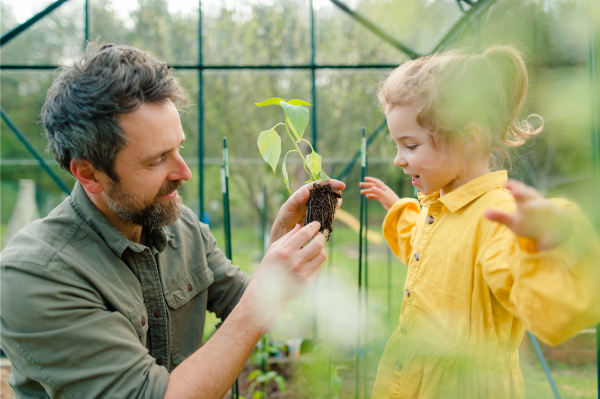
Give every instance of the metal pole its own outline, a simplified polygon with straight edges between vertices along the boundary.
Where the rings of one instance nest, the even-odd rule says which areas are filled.
[[[345,168],[345,169],[335,178],[339,180],[346,176],[352,168],[361,155],[361,150],[359,150]],[[367,149],[368,147],[386,126],[387,122],[385,118],[382,122],[371,135],[367,141],[366,145]]]
[[[45,9],[34,16],[25,22],[3,35],[0,39],[0,47],[3,46],[44,17],[69,0],[58,0],[50,5]]]
[[[228,153],[226,137],[223,137],[223,162],[221,168],[221,180],[223,201],[224,219],[225,256],[231,261],[232,259],[231,234],[230,223],[231,218],[230,217],[229,190],[228,184],[229,170]],[[239,399],[239,381],[237,378],[232,388],[232,399]]]
[[[198,192],[199,200],[199,219],[204,222],[204,148],[203,125],[203,112],[204,108],[203,103],[203,70],[202,66],[203,62],[202,51],[202,2],[199,0],[199,28],[198,26],[199,43],[198,52],[199,50],[198,61],[199,65],[198,74],[199,83],[198,102],[198,142],[197,146],[198,156],[198,173],[199,181],[198,185],[199,193]]]
[[[86,0],[84,5],[85,9],[85,21],[84,42],[84,53],[86,49],[88,41],[89,41],[89,0]]]
[[[534,346],[537,355],[539,359],[548,380],[551,388],[556,399],[562,399],[558,391],[555,383],[551,374],[547,363],[545,359],[538,341],[536,337],[529,331],[527,331],[528,335]]]
[[[328,288],[327,292],[331,294],[332,288],[332,278],[333,256],[333,235],[330,235],[329,242],[328,261],[329,259],[327,276],[328,278]],[[331,349],[328,352],[328,373],[327,394],[326,398],[329,399],[331,398]],[[327,309],[325,332],[325,342],[328,343],[329,336],[328,333],[330,308]],[[335,164],[332,164],[331,167],[330,176],[334,175],[335,168]]]
[[[363,368],[364,378],[363,377],[364,388],[363,397],[366,399],[367,397],[368,381],[367,377],[368,355],[368,337],[369,315],[368,285],[368,199],[364,198],[364,252],[364,266],[365,282],[364,286],[365,298],[365,315],[364,338],[365,355]],[[365,146],[364,165],[361,180],[363,182],[365,177],[367,174],[368,160],[366,144]],[[364,136],[364,126],[363,128],[363,138]]]
[[[1,117],[4,121],[17,137],[25,146],[30,153],[36,158],[40,165],[54,181],[58,185],[60,189],[68,195],[70,195],[71,191],[68,187],[60,178],[50,167],[46,162],[42,155],[33,145],[29,140],[26,135],[22,132],[14,122],[7,114],[1,106],[0,108]]]
[[[314,9],[313,0],[310,1],[311,13],[311,69],[312,91],[312,102],[313,106],[312,108],[313,112],[312,123],[312,142],[314,150],[318,151],[318,142],[317,123],[317,106],[316,83],[315,54],[315,32],[314,13]]]
[[[358,297],[357,336],[356,359],[355,357],[356,370],[355,399],[359,399],[360,375],[360,340],[362,304],[362,270],[363,248],[363,236],[364,216],[363,214],[365,197],[359,194],[360,195],[359,216],[360,221],[359,234],[359,246],[358,269]],[[361,173],[360,171],[361,181],[364,181],[366,161],[365,159],[366,155],[366,148],[365,129],[364,126],[361,130]]]
[[[598,60],[600,52],[600,31],[597,26],[597,19],[600,18],[600,7],[597,1],[590,0],[588,3],[589,8],[588,13],[590,17],[589,22],[589,41],[588,64],[591,92],[591,142],[592,152],[591,157],[592,163],[592,200],[597,204],[600,200],[600,109],[600,89],[598,79]],[[600,397],[600,322],[596,326],[597,378],[598,399]],[[600,230],[600,211],[596,210],[594,217],[594,223],[597,229]]]
[[[390,35],[378,27],[373,23],[359,13],[351,9],[345,4],[338,0],[330,0],[332,3],[345,12],[366,28],[378,36],[382,39],[406,54],[412,59],[417,58],[419,54],[415,51],[411,49],[407,46],[400,42]]]

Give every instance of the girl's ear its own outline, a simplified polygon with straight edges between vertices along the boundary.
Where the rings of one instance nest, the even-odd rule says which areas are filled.
[[[92,166],[90,162],[84,159],[80,160],[76,159],[71,159],[70,168],[71,172],[85,189],[92,194],[98,194],[103,191],[103,187],[99,177],[100,172]]]
[[[468,153],[472,153],[476,151],[481,141],[481,129],[478,123],[471,123],[466,126],[464,130],[467,141],[466,146]]]

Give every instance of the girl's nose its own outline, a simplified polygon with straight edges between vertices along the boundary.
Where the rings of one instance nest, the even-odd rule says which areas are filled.
[[[403,167],[407,166],[407,163],[405,159],[401,156],[399,151],[394,160],[394,164],[399,167]]]

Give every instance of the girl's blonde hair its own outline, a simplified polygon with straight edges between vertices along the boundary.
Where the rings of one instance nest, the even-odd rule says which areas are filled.
[[[527,71],[521,55],[513,46],[495,46],[490,48],[481,55],[471,55],[455,50],[439,53],[409,61],[394,69],[382,83],[378,93],[378,98],[386,113],[396,106],[413,106],[419,110],[417,122],[432,133],[432,140],[436,147],[447,148],[451,145],[466,145],[471,141],[465,130],[466,125],[477,123],[481,130],[480,146],[481,152],[488,156],[494,154],[500,155],[500,166],[508,156],[507,147],[516,147],[521,145],[530,137],[540,132],[543,127],[543,120],[538,115],[531,115],[524,121],[517,121],[517,115],[525,101],[527,93],[528,79]],[[542,120],[539,128],[532,127],[528,120],[534,116]],[[499,166],[494,162],[493,168]]]

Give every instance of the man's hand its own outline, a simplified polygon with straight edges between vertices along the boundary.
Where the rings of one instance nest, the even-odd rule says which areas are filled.
[[[533,239],[539,252],[562,244],[570,237],[573,231],[573,227],[568,214],[560,209],[552,202],[541,195],[536,189],[516,180],[510,179],[507,183],[507,189],[511,191],[516,201],[517,209],[513,214],[490,209],[486,210],[485,215],[489,219],[506,225],[518,236]]]
[[[300,295],[308,289],[314,282],[326,257],[324,248],[325,238],[319,231],[320,226],[319,222],[312,222],[306,226],[296,225],[293,229],[271,245],[253,277],[252,283],[247,290],[253,290],[260,303],[262,314],[270,314],[274,317],[278,317],[280,312],[288,301]]]
[[[306,211],[306,204],[310,196],[310,191],[313,187],[313,183],[308,183],[292,194],[280,209],[273,225],[271,232],[271,243],[273,243],[295,227],[298,224],[303,225]],[[345,184],[339,180],[330,179],[326,182],[321,182],[318,184],[324,184],[329,183],[332,187],[341,191],[345,190]],[[336,207],[336,211],[341,205],[342,199],[340,198]]]
[[[364,189],[359,192],[365,195],[367,198],[374,199],[381,203],[386,210],[386,211],[390,209],[400,199],[392,189],[380,180],[376,178],[372,177],[365,177],[365,182],[360,182],[359,185]]]

